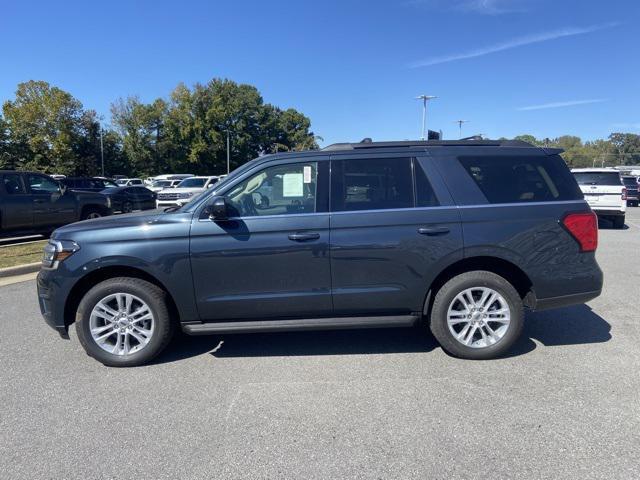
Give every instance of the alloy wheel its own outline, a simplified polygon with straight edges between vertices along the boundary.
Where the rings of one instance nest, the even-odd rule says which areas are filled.
[[[511,314],[508,303],[500,293],[488,287],[473,287],[460,292],[449,305],[447,313],[447,324],[450,332],[456,340],[467,347],[476,348],[484,348],[492,346],[501,340],[509,329]]]
[[[149,306],[140,298],[128,293],[115,293],[102,298],[94,307],[90,316],[89,326],[92,338],[98,346],[109,353],[120,356],[131,355],[145,348],[153,336],[155,321],[154,316]]]

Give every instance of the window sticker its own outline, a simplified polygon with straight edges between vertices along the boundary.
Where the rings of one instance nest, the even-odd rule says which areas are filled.
[[[304,183],[307,184],[311,183],[311,172],[312,174],[311,166],[304,166],[303,169]]]
[[[287,173],[283,175],[283,197],[303,197],[303,174],[299,173]]]

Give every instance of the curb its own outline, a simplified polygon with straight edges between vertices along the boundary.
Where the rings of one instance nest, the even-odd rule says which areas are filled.
[[[9,277],[31,273],[38,272],[41,267],[41,262],[36,262],[38,263],[34,263],[5,268],[0,269],[0,278],[4,278]]]

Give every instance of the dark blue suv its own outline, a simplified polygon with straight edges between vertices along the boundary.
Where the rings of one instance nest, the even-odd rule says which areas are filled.
[[[372,142],[333,145],[322,150],[268,155],[252,160],[181,208],[80,222],[56,230],[45,250],[42,269],[38,278],[39,303],[46,322],[68,339],[68,326],[75,321],[78,338],[89,355],[109,366],[131,366],[146,363],[164,349],[177,326],[189,335],[361,327],[428,326],[443,348],[452,355],[470,359],[490,359],[507,352],[523,328],[524,308],[539,310],[585,302],[601,294],[603,275],[595,260],[598,223],[558,151],[513,141],[429,141],[425,142]]]

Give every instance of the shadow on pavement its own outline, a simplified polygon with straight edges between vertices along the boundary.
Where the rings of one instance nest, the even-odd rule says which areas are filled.
[[[154,363],[168,363],[208,353],[219,358],[248,357],[371,354],[430,352],[439,346],[427,328],[407,328],[295,332],[217,335],[192,337],[179,333],[170,346]],[[512,357],[525,354],[537,348],[534,339],[545,346],[575,345],[607,342],[611,339],[610,324],[585,305],[527,314],[522,336],[507,356]]]

